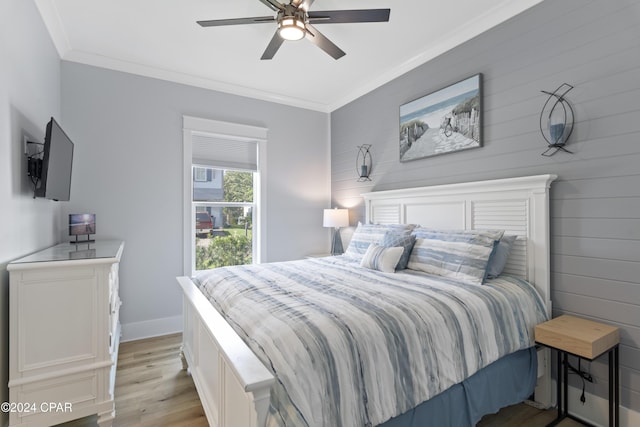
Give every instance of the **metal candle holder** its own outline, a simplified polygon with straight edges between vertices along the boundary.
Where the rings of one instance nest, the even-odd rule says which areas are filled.
[[[573,130],[574,118],[574,112],[569,102],[565,99],[565,95],[575,87],[566,83],[562,83],[554,92],[541,91],[549,96],[544,105],[540,115],[540,130],[544,138],[548,142],[548,147],[546,151],[541,154],[544,156],[551,156],[560,150],[573,154],[573,153],[564,147]]]
[[[372,169],[372,157],[370,151],[371,144],[364,144],[358,147],[359,150],[356,161],[356,169],[359,177],[357,182],[368,181],[372,181],[369,177],[371,173]]]

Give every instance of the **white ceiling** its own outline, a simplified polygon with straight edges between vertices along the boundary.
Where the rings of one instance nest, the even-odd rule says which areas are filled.
[[[414,0],[318,0],[310,7],[313,11],[348,9],[391,8],[390,21],[386,23],[323,24],[315,27],[348,54],[337,61],[306,40],[285,42],[271,61],[261,61],[260,57],[275,32],[275,23],[202,28],[194,21],[261,16],[276,16],[274,12],[258,0],[35,0],[56,47],[62,59],[251,97],[326,112],[332,111],[396,77],[479,34],[542,1],[538,0]]]

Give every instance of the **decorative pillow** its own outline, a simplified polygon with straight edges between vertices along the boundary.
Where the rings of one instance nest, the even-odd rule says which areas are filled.
[[[414,235],[409,235],[393,232],[387,232],[384,237],[382,241],[382,246],[387,247],[403,247],[404,250],[400,259],[396,267],[396,270],[406,269],[416,238]]]
[[[511,248],[517,237],[514,235],[504,235],[499,241],[489,260],[487,270],[487,278],[495,278],[501,274],[506,264]]]
[[[497,241],[501,239],[504,234],[504,230],[485,230],[469,229],[465,230],[461,229],[433,229],[422,227],[418,227],[413,230],[411,234],[415,235],[418,238],[431,238],[435,236],[458,234],[469,235],[467,234],[476,235],[482,235],[490,237]]]
[[[374,244],[370,244],[361,261],[361,266],[367,268],[389,273],[394,273],[397,265],[403,253],[404,249],[403,247],[385,247]]]
[[[363,224],[359,222],[357,227],[353,234],[350,242],[344,254],[349,257],[360,260],[368,248],[371,243],[380,245],[385,235],[389,231],[395,232],[399,234],[409,235],[416,225],[394,224],[377,225],[367,224]]]
[[[481,285],[485,277],[489,259],[496,243],[495,232],[484,233],[479,231],[462,233],[454,231],[449,233],[441,232],[423,233],[417,238],[408,263],[408,268],[455,279],[464,283],[476,285]]]

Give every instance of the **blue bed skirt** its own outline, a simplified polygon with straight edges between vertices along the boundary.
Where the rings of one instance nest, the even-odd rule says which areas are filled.
[[[537,357],[535,346],[506,356],[481,370],[461,383],[453,386],[444,392],[423,403],[411,410],[380,425],[380,427],[471,427],[476,425],[484,415],[495,413],[504,407],[524,401],[533,394],[537,379]]]

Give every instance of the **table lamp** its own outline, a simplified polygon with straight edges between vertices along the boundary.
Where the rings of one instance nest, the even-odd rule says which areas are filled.
[[[349,220],[348,209],[339,209],[337,208],[333,209],[324,209],[323,220],[323,227],[334,227],[332,239],[331,254],[334,255],[339,255],[343,253],[343,248],[339,229],[341,227],[345,227],[349,225]]]

